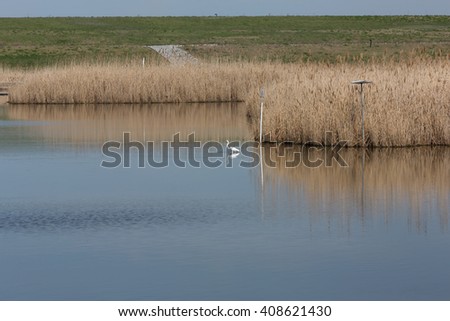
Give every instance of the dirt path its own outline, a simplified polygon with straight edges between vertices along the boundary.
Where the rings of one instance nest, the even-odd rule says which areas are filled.
[[[172,64],[181,65],[189,63],[193,63],[194,64],[198,63],[198,59],[194,57],[185,50],[179,45],[160,45],[156,46],[147,46],[158,53],[165,58]]]

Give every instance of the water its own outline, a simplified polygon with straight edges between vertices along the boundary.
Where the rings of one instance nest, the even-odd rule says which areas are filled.
[[[274,167],[266,166],[251,168],[237,166],[243,155],[231,160],[223,158],[224,164],[218,168],[194,167],[178,168],[171,162],[167,168],[138,168],[137,155],[132,156],[130,168],[104,169],[100,165],[106,158],[101,149],[103,143],[110,140],[121,140],[124,132],[129,132],[134,140],[163,142],[178,132],[184,140],[192,131],[200,141],[214,140],[224,144],[225,140],[244,142],[252,138],[242,107],[233,105],[170,105],[164,106],[0,106],[0,299],[5,300],[450,300],[449,209],[450,183],[450,148],[424,148],[368,151],[346,150],[340,152],[348,167],[341,167],[334,159],[330,166],[286,168],[286,162],[303,149],[299,147],[272,148],[268,146],[261,152],[275,163]],[[300,154],[314,160],[325,159],[325,150]],[[195,158],[202,160],[202,150],[195,150]]]

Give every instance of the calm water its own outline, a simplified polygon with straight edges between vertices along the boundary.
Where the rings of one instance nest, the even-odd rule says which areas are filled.
[[[178,168],[171,163],[167,168],[137,168],[137,157],[132,157],[132,168],[104,169],[100,165],[105,158],[100,149],[105,141],[122,139],[123,132],[130,132],[134,140],[160,142],[179,132],[182,139],[192,132],[203,142],[214,140],[224,144],[226,139],[243,142],[252,138],[241,106],[225,105],[142,106],[94,106],[0,106],[0,300],[450,300],[450,238],[449,223],[450,175],[450,148],[427,148],[363,151],[348,150],[340,153],[349,167],[341,167],[334,161],[331,166],[286,168],[286,161],[299,147],[285,149],[264,147],[264,157],[276,162],[274,167],[243,168],[236,165],[243,156],[222,160],[231,165],[214,168]],[[324,156],[324,150],[309,155],[316,159]],[[196,150],[195,156],[202,160],[202,150]]]

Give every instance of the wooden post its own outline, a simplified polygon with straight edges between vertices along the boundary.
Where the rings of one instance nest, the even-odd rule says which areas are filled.
[[[361,122],[362,142],[362,146],[365,147],[365,135],[364,116],[364,102],[363,85],[366,84],[372,83],[371,81],[363,80],[356,80],[351,82],[353,83],[351,84],[360,85],[360,91],[361,111]]]

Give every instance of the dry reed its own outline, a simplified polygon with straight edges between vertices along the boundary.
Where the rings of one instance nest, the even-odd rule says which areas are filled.
[[[0,95],[0,104],[2,104],[6,103],[8,99],[6,98],[8,97],[3,94],[8,93],[8,92],[12,86],[16,84],[21,81],[21,80],[24,76],[24,72],[16,69],[7,68],[3,67],[0,67],[0,92],[2,95]]]
[[[34,71],[27,74],[22,85],[15,87],[10,94],[10,103],[53,104],[105,104],[132,103],[199,102],[238,101],[243,99],[251,87],[252,79],[260,79],[259,75],[252,75],[244,72],[242,66],[238,64],[230,65],[186,65],[182,66],[162,65],[152,65],[144,68],[140,66],[128,66],[116,64],[106,65],[84,65],[49,68]]]
[[[289,141],[302,144],[317,143],[326,145],[335,144],[344,140],[350,146],[362,145],[361,130],[361,115],[359,87],[351,84],[352,79],[368,79],[375,83],[365,86],[365,145],[373,146],[450,145],[450,64],[448,60],[419,60],[411,61],[359,64],[307,64],[286,66],[282,77],[277,81],[268,84],[266,90],[265,108],[263,120],[263,135],[270,135],[273,141]],[[254,137],[259,137],[259,99],[258,92],[254,91],[252,97],[248,99],[249,113],[255,121],[254,126]],[[327,139],[327,132],[332,132],[331,139]]]
[[[38,70],[28,73],[21,84],[10,89],[10,103],[55,104],[74,104],[182,102],[246,101],[248,114],[253,121],[254,138],[259,137],[259,88],[263,85],[266,89],[265,111],[263,127],[264,134],[270,134],[273,141],[289,141],[302,144],[314,142],[329,145],[345,140],[349,146],[362,145],[360,107],[358,87],[350,85],[351,80],[364,78],[375,82],[365,89],[366,106],[365,129],[368,146],[450,145],[450,92],[448,88],[450,77],[450,63],[448,59],[431,59],[416,56],[396,61],[380,61],[364,63],[339,63],[335,64],[315,63],[286,64],[274,63],[211,63],[185,66],[153,65],[146,67],[114,64],[94,65],[76,65]],[[326,140],[327,132],[332,132],[331,140]]]

